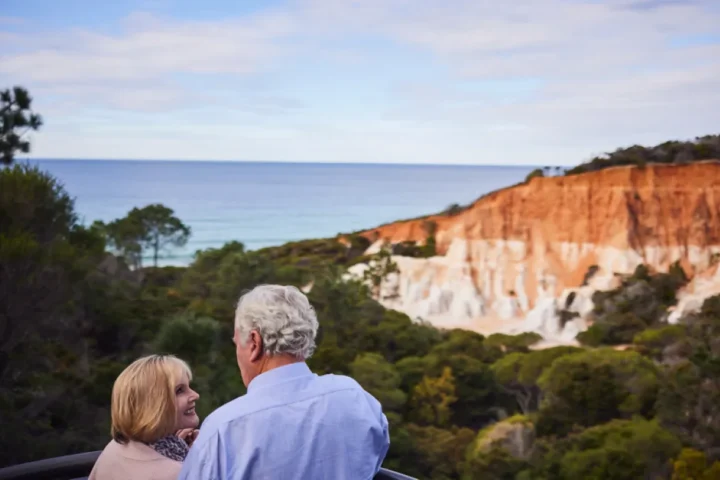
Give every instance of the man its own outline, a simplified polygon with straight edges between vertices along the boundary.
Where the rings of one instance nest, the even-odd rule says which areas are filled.
[[[312,374],[305,361],[314,351],[318,323],[315,312],[305,295],[292,286],[263,285],[240,297],[236,310],[234,339],[238,365],[248,393],[221,407],[208,416],[186,458],[178,480],[305,479],[344,479],[361,480],[372,479],[379,469],[389,447],[388,423],[378,401],[362,389],[357,382],[347,376]]]

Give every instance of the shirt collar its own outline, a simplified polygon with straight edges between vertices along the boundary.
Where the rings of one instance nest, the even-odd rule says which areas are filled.
[[[313,374],[305,362],[298,362],[272,369],[257,376],[251,381],[247,388],[248,393],[254,390],[281,383],[296,378]]]

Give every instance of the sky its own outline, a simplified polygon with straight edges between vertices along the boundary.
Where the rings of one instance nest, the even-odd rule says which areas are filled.
[[[32,136],[34,158],[225,160],[462,164],[525,165],[574,165],[599,154],[635,144],[652,145],[671,139],[685,140],[720,131],[720,3],[716,0],[229,0],[117,0],[0,0],[0,89],[19,84],[28,88],[46,125]]]

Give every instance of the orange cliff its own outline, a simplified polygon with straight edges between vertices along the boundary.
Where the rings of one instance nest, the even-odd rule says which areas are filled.
[[[481,330],[498,328],[504,323],[521,318],[546,299],[556,300],[582,285],[589,268],[593,266],[592,288],[609,288],[614,280],[614,273],[630,273],[640,262],[658,270],[665,270],[678,259],[689,275],[708,268],[713,254],[720,252],[720,161],[706,161],[687,165],[651,165],[644,168],[616,167],[578,175],[539,178],[483,196],[463,211],[454,215],[439,215],[388,224],[359,233],[374,242],[368,251],[377,250],[382,242],[425,241],[428,221],[436,223],[437,257],[426,259],[395,257],[401,272],[389,280],[386,305],[438,324],[460,326]],[[576,308],[582,313],[592,307],[586,303]],[[359,273],[363,266],[357,266],[354,273]]]

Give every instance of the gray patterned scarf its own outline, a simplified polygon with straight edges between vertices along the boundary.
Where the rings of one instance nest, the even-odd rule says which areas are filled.
[[[189,446],[185,441],[174,435],[169,435],[164,437],[163,437],[156,441],[148,444],[152,448],[157,452],[170,459],[183,462],[189,450]]]

